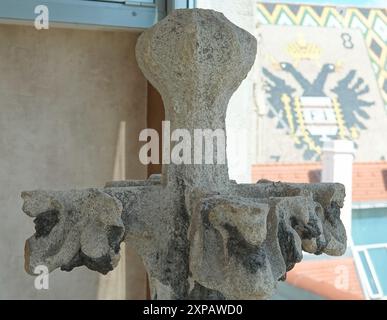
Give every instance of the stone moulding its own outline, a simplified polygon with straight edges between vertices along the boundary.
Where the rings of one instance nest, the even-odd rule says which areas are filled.
[[[104,274],[114,269],[119,258],[119,246],[122,241],[128,242],[141,256],[149,276],[152,299],[265,299],[273,294],[277,284],[302,258],[302,251],[317,254],[342,255],[346,249],[346,234],[339,215],[346,194],[341,184],[298,184],[264,181],[253,184],[238,184],[229,180],[227,164],[203,165],[169,164],[163,166],[163,172],[144,181],[125,181],[108,183],[105,188],[63,191],[34,191],[21,193],[24,200],[23,211],[34,218],[36,233],[25,242],[26,270],[31,274],[37,265],[46,265],[50,271],[58,268],[67,271],[82,265]],[[192,9],[175,11],[139,37],[136,49],[138,63],[145,76],[161,93],[165,105],[166,119],[171,121],[171,128],[185,128],[191,133],[198,128],[225,130],[225,119],[228,101],[250,70],[256,58],[257,43],[253,36],[233,24],[220,13],[210,10]]]

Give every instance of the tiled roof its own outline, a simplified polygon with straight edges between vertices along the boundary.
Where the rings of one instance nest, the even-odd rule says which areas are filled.
[[[353,168],[353,201],[357,202],[366,201],[387,201],[387,161],[380,162],[354,163]],[[257,181],[261,179],[265,179],[275,181],[281,181],[301,183],[311,183],[320,182],[321,172],[321,163],[270,163],[253,165],[252,172],[253,181]]]
[[[324,298],[332,300],[361,300],[365,299],[360,284],[353,259],[351,258],[336,258],[338,259],[316,260],[304,261],[296,265],[293,270],[287,273],[287,282],[292,285],[318,295]]]
[[[383,200],[387,200],[387,162],[376,162],[374,163],[355,163],[353,173],[353,199],[356,201],[368,201]]]

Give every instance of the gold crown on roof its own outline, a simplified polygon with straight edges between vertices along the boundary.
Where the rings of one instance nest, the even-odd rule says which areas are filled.
[[[297,39],[294,41],[288,44],[287,49],[287,51],[292,58],[292,59],[297,61],[304,60],[318,60],[321,56],[322,49],[316,44],[306,42],[303,35],[299,35]]]

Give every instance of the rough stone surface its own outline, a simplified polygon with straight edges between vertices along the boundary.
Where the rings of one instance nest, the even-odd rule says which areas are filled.
[[[24,201],[23,211],[32,217],[36,217],[34,220],[36,232],[26,243],[26,271],[33,274],[35,267],[39,265],[46,265],[51,272],[59,267],[64,270],[69,271],[78,266],[85,265],[90,269],[98,271],[105,274],[113,269],[118,261],[119,245],[123,239],[125,230],[121,218],[122,206],[121,202],[105,193],[95,189],[62,192],[48,191],[41,191],[23,192],[22,197]]]
[[[263,299],[273,295],[277,282],[286,278],[286,272],[302,259],[302,250],[317,254],[341,255],[346,250],[346,234],[339,217],[345,194],[343,186],[338,184],[293,184],[262,181],[256,184],[239,185],[228,179],[227,164],[204,165],[172,164],[163,166],[163,174],[144,181],[129,181],[108,183],[104,189],[55,192],[36,191],[23,193],[25,212],[36,219],[36,233],[26,243],[26,269],[30,271],[38,264],[46,264],[51,271],[59,267],[66,271],[80,265],[104,273],[112,269],[117,262],[119,246],[124,237],[142,257],[150,279],[151,295],[153,299]],[[232,24],[222,14],[209,10],[176,10],[156,26],[142,33],[137,45],[137,59],[144,74],[160,92],[165,103],[166,119],[171,121],[171,129],[184,128],[193,134],[194,129],[224,129],[227,102],[253,65],[256,52],[256,42],[253,36]]]

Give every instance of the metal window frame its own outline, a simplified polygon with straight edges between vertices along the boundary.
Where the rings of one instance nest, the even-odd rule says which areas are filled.
[[[169,0],[170,5],[172,8],[173,9],[192,8],[195,8],[196,6],[196,0]]]
[[[196,8],[197,6],[196,0],[167,0],[167,11],[168,13],[175,9]]]
[[[354,245],[352,242],[352,248],[355,264],[357,268],[362,288],[367,300],[368,299],[379,299],[383,300],[387,299],[387,295],[383,295],[383,290],[380,283],[378,276],[371,258],[369,254],[369,250],[376,249],[383,249],[387,250],[387,243],[374,244],[366,245]],[[360,256],[361,253],[364,253],[365,260],[369,269],[377,291],[375,294],[372,289],[362,260]]]
[[[49,15],[50,23],[54,25],[62,24],[79,25],[115,28],[124,28],[145,29],[150,27],[162,19],[171,11],[175,9],[188,8],[196,8],[197,5],[196,0],[0,0],[0,23],[12,23],[25,22],[33,24],[36,17],[34,10],[37,5],[46,5],[49,9]]]
[[[166,0],[154,0],[154,3],[141,3],[141,0],[135,1],[127,1],[123,0],[119,2],[116,1],[112,2],[100,0],[99,1],[89,0],[0,0],[0,22],[10,23],[25,22],[33,24],[36,17],[34,10],[37,5],[46,5],[49,10],[49,18],[51,24],[65,24],[93,26],[115,28],[147,29],[166,16]]]
[[[383,295],[383,291],[379,280],[373,263],[371,258],[369,254],[369,250],[385,248],[387,251],[387,243],[380,243],[365,245],[355,245],[351,236],[350,245],[352,249],[353,256],[357,271],[359,276],[362,289],[367,299],[380,299],[384,300],[387,299],[387,294]],[[377,201],[373,202],[363,202],[353,203],[352,209],[356,210],[367,209],[372,209],[387,208],[387,203],[382,201]],[[363,253],[368,267],[371,273],[371,276],[375,284],[376,289],[378,293],[373,293],[366,271],[366,269],[361,258],[361,253]]]
[[[352,204],[352,208],[353,210],[366,209],[386,208],[387,208],[387,201],[371,201],[369,202],[353,202]]]

